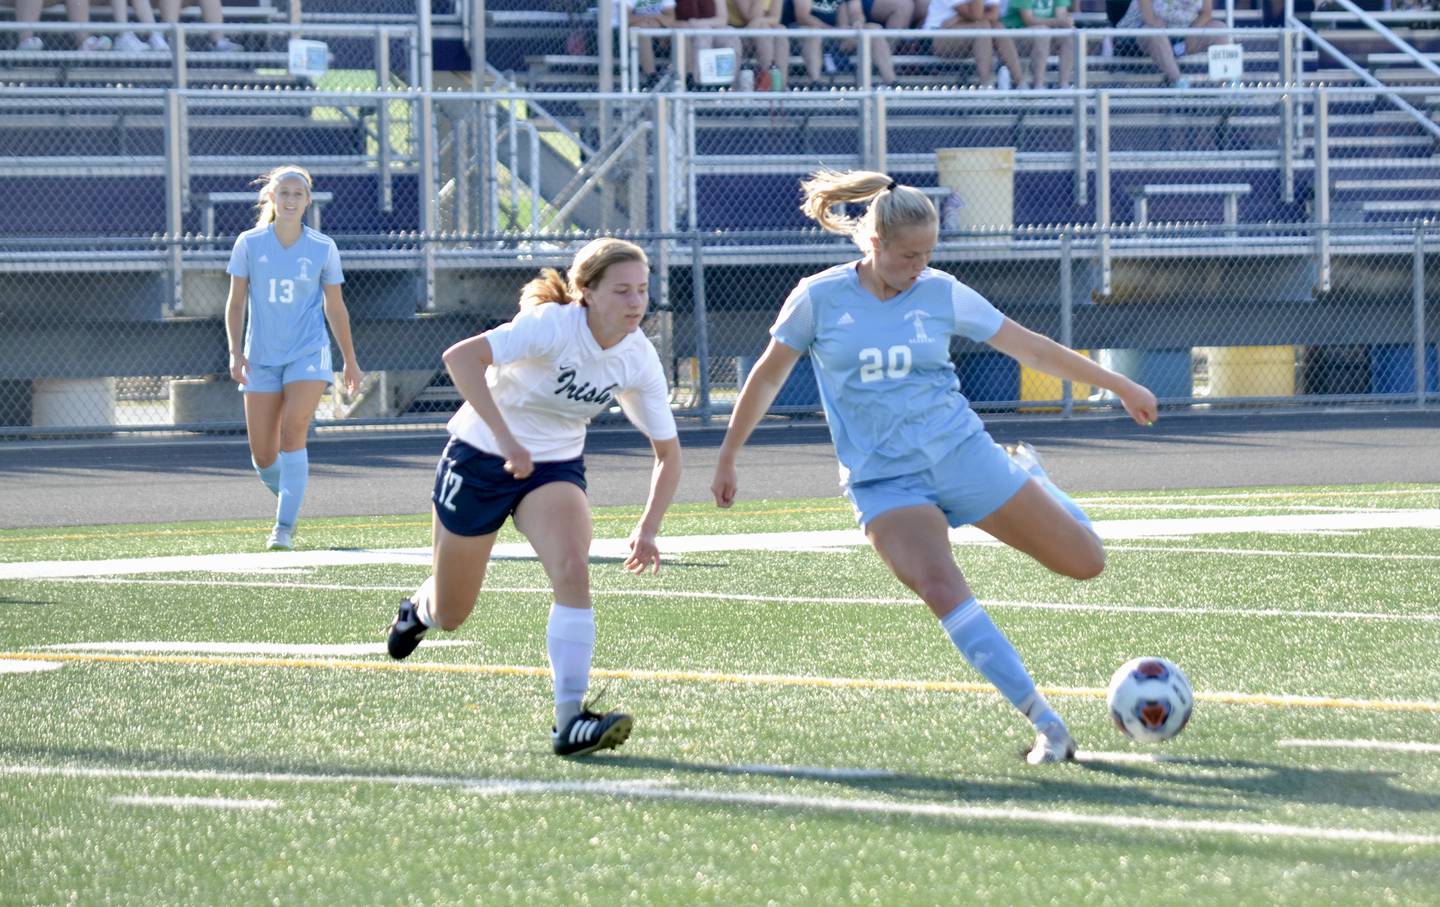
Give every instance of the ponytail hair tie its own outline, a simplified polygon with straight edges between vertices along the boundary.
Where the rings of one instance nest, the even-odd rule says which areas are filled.
[[[893,178],[886,187],[886,191],[894,191],[897,187],[898,183]]]

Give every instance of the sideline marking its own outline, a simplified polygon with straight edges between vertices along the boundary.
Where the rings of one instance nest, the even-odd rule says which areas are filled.
[[[1335,748],[1400,751],[1405,752],[1440,753],[1440,744],[1417,742],[1366,740],[1323,740],[1289,739],[1278,741],[1277,745],[1282,747]]]
[[[40,647],[48,651],[121,652],[172,652],[217,654],[287,656],[356,656],[388,654],[385,643],[301,644],[290,644],[255,642],[166,641],[113,641],[54,644]],[[448,647],[476,645],[474,640],[434,640],[431,645]]]
[[[1373,830],[1326,828],[1256,822],[1154,818],[1103,813],[1087,814],[1066,811],[890,801],[683,788],[649,782],[567,782],[401,775],[269,773],[148,769],[122,769],[93,766],[21,765],[0,765],[0,775],[100,779],[129,778],[312,784],[373,784],[452,788],[486,797],[543,794],[575,794],[621,799],[634,798],[764,808],[921,817],[1164,832],[1231,835],[1420,846],[1440,846],[1440,836]]]
[[[58,661],[28,660],[23,660],[0,658],[0,674],[15,673],[30,673],[56,670],[63,667],[63,663]]]
[[[1233,608],[1214,608],[1199,606],[1157,606],[1095,603],[1034,602],[986,599],[985,607],[1033,610],[1152,614],[1187,616],[1232,616],[1269,618],[1417,622],[1425,623],[1440,622],[1440,613],[1407,614],[1355,611],[1298,611],[1281,609]],[[688,590],[621,589],[599,590],[591,589],[591,596],[686,599],[760,603],[885,606],[906,607],[921,605],[919,599],[785,596],[736,593],[717,593]],[[413,591],[413,586],[270,582],[258,581],[103,577],[99,578],[59,577],[53,582],[104,585],[202,586],[249,588],[278,588],[291,590],[407,593]],[[549,587],[504,587],[486,585],[483,592],[494,595],[554,595]],[[439,640],[435,644],[446,644],[447,640]]]
[[[274,809],[281,805],[280,801],[261,799],[239,799],[212,797],[156,796],[130,795],[111,797],[109,801],[112,805],[133,806],[160,806],[176,808],[205,808],[255,810]]]
[[[431,562],[431,548],[320,550],[188,555],[84,561],[0,562],[0,580],[192,572],[253,572],[259,568],[404,564],[428,568]],[[1208,534],[1260,533],[1308,533],[1338,530],[1406,528],[1440,530],[1440,509],[1421,510],[1393,510],[1353,513],[1111,520],[1095,521],[1094,526],[1104,540],[1179,538]],[[667,554],[759,550],[770,551],[799,551],[839,547],[868,547],[869,542],[859,529],[732,534],[669,537],[663,541]],[[628,541],[623,538],[593,540],[590,557],[622,559],[628,555]],[[948,533],[952,544],[1001,544],[980,530],[968,525]],[[492,550],[492,559],[535,558],[528,542],[496,544]]]
[[[549,667],[431,662],[355,661],[319,659],[165,655],[122,655],[49,652],[42,653],[0,652],[0,659],[42,660],[47,659],[96,663],[327,669],[332,670],[374,670],[426,673],[447,673],[510,677],[551,677]],[[934,681],[765,674],[735,674],[687,671],[607,669],[592,668],[591,676],[596,678],[645,682],[676,682],[812,688],[888,690],[999,695],[989,682]],[[1403,712],[1440,713],[1440,702],[1399,700],[1382,700],[1276,694],[1251,694],[1235,692],[1195,692],[1195,700],[1234,705],[1254,705],[1290,708],[1331,708]],[[1047,696],[1105,698],[1106,688],[1039,686],[1039,690]]]

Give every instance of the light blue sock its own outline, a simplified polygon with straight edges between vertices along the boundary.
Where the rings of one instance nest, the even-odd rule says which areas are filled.
[[[1001,693],[1037,727],[1058,722],[1063,723],[1036,688],[1014,647],[973,596],[960,604],[941,620],[942,627],[956,647],[969,663],[997,688]]]
[[[265,467],[260,467],[252,456],[252,465],[262,481],[271,492],[278,496],[280,492],[280,483],[281,467],[278,459]]]
[[[280,468],[279,489],[279,499],[277,508],[276,525],[293,530],[308,483],[308,449],[302,448],[294,451],[281,451],[278,460]]]

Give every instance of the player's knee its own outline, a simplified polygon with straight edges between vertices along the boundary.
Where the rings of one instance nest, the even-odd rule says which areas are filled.
[[[1073,579],[1084,580],[1096,578],[1103,572],[1106,564],[1105,552],[1100,542],[1096,539],[1093,543],[1077,551],[1072,559],[1065,573]]]

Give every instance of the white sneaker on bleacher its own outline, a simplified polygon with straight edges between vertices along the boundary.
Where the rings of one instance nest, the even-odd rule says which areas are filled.
[[[148,40],[148,45],[150,50],[158,52],[169,53],[171,49],[163,34],[157,32],[153,32]]]
[[[111,49],[112,45],[112,41],[108,36],[102,35],[91,35],[82,42],[79,48],[82,51],[106,51]]]
[[[18,42],[16,49],[19,51],[25,51],[30,52],[44,50],[44,45],[43,41],[38,35],[32,35]]]
[[[234,53],[243,51],[243,47],[237,43],[222,36],[212,43],[211,50],[217,52]]]
[[[138,38],[133,32],[123,32],[114,41],[114,48],[115,52],[132,53],[144,52],[149,50],[149,46]]]

